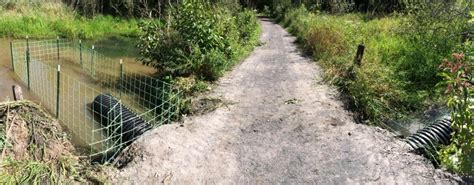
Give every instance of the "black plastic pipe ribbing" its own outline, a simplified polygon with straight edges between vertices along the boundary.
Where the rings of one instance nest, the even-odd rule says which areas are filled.
[[[126,145],[130,144],[133,141],[139,136],[152,128],[149,124],[140,117],[126,107],[121,104],[116,98],[109,94],[101,94],[95,98],[92,107],[93,111],[100,120],[100,123],[105,127],[109,128],[106,130],[113,132],[108,135],[122,135],[122,142]]]
[[[450,119],[446,118],[446,119],[437,120],[434,124],[430,125],[429,126],[418,131],[414,134],[406,138],[406,142],[414,149],[423,149],[434,148],[436,144],[441,144],[446,145],[450,144],[451,134],[452,130],[451,127],[451,123]]]

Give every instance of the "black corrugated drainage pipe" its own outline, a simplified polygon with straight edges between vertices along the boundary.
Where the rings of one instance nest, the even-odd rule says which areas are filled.
[[[101,94],[95,98],[92,107],[93,111],[100,120],[100,123],[105,127],[109,127],[108,131],[112,130],[114,132],[109,135],[115,135],[122,136],[122,142],[125,146],[128,145],[136,139],[136,138],[152,128],[147,122],[126,107],[121,104],[116,98],[109,94]]]
[[[436,121],[436,122],[418,131],[414,134],[406,138],[406,142],[415,150],[420,149],[431,149],[435,148],[437,144],[449,145],[450,143],[452,129],[451,128],[451,122],[450,118],[445,118]]]

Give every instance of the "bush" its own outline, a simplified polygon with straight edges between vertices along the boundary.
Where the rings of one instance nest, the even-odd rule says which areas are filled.
[[[169,16],[170,17],[166,24],[154,22],[150,22],[140,25],[143,33],[139,40],[139,44],[140,52],[143,57],[139,59],[143,64],[152,66],[158,69],[162,75],[177,76],[187,76],[194,75],[205,80],[215,80],[234,64],[249,46],[253,46],[256,42],[258,31],[258,24],[254,12],[248,11],[234,12],[222,6],[213,5],[209,2],[204,0],[185,0],[180,2],[177,6],[170,9]]]
[[[474,175],[474,127],[472,111],[472,97],[474,96],[473,87],[471,83],[472,79],[472,74],[471,70],[472,62],[467,59],[463,53],[455,53],[453,56],[454,61],[450,61],[446,59],[440,67],[443,71],[439,74],[446,80],[441,84],[446,85],[446,89],[445,93],[448,97],[447,105],[451,109],[452,129],[453,129],[452,144],[442,149],[440,153],[440,157],[442,164],[443,164],[452,170],[467,175]]]
[[[443,59],[450,55],[454,48],[461,44],[461,37],[460,33],[464,32],[467,28],[468,14],[466,7],[456,6],[448,2],[439,2],[437,3],[421,3],[413,5],[406,17],[401,26],[401,34],[406,42],[404,44],[400,54],[402,56],[396,67],[399,72],[399,78],[409,83],[407,87],[414,91],[428,89],[436,85],[442,79],[437,75],[438,67]]]
[[[283,15],[288,11],[291,6],[292,5],[291,0],[274,0],[271,5],[271,9],[273,13],[273,16],[277,18],[277,20],[280,20],[284,18]]]
[[[239,30],[240,34],[240,41],[244,43],[244,45],[249,45],[247,44],[253,45],[255,44],[258,38],[258,30],[259,26],[257,20],[255,12],[254,12],[250,10],[243,10],[238,13],[236,17],[236,26]]]

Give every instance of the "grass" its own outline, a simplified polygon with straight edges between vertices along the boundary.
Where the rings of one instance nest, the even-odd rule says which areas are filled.
[[[332,15],[311,13],[302,7],[288,12],[281,23],[291,32],[297,36],[299,41],[305,48],[325,70],[325,79],[339,86],[352,101],[355,109],[362,113],[363,118],[375,122],[388,118],[396,117],[401,112],[409,112],[419,110],[425,106],[424,102],[429,99],[425,90],[414,90],[409,88],[407,83],[398,77],[397,62],[400,48],[403,48],[404,40],[398,34],[397,28],[401,25],[402,18],[396,17],[389,17],[365,21],[364,15],[358,14]],[[358,45],[363,43],[366,48],[361,67],[355,67],[353,63]]]
[[[68,38],[97,39],[109,35],[138,36],[138,20],[134,19],[123,19],[100,15],[92,18],[83,17],[73,11],[60,3],[43,3],[30,5],[19,3],[17,4],[10,4],[0,7],[0,36],[16,38],[24,38],[28,36],[31,38],[52,38],[59,36]]]

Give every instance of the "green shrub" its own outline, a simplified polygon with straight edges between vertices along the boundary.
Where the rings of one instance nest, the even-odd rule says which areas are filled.
[[[436,85],[441,79],[437,75],[438,67],[442,60],[451,54],[454,48],[461,44],[461,40],[460,33],[464,32],[467,28],[468,19],[465,14],[469,13],[464,7],[456,6],[446,2],[437,2],[432,3],[419,3],[414,5],[406,16],[401,26],[401,34],[406,42],[400,52],[401,57],[396,67],[399,72],[399,78],[409,83],[407,87],[411,90],[415,91],[420,90],[429,89]]]
[[[169,15],[169,19],[166,24],[158,24],[155,22],[150,22],[140,25],[143,33],[138,44],[143,57],[139,59],[143,64],[152,66],[158,69],[162,75],[179,76],[187,76],[194,75],[205,80],[216,80],[226,70],[233,66],[237,61],[245,52],[249,46],[251,47],[256,43],[258,31],[258,25],[255,13],[247,10],[240,12],[234,12],[228,9],[224,6],[213,5],[209,2],[204,0],[185,0],[180,2],[177,6],[170,9]]]
[[[240,34],[240,41],[244,43],[245,44],[255,44],[256,41],[258,37],[258,30],[259,26],[257,20],[255,12],[254,11],[245,9],[246,10],[239,11],[236,17],[236,26],[239,30]]]
[[[452,144],[442,149],[439,156],[442,163],[450,169],[467,175],[474,175],[474,127],[472,109],[473,108],[472,99],[474,96],[473,87],[471,83],[472,79],[472,74],[471,70],[472,62],[467,59],[463,53],[455,53],[453,56],[454,61],[450,61],[446,59],[440,67],[443,71],[439,74],[446,80],[441,84],[446,86],[446,90],[445,92],[448,97],[447,105],[451,110],[451,115],[453,134],[451,140]]]
[[[273,16],[277,18],[277,20],[280,20],[284,18],[283,15],[290,9],[292,4],[291,1],[292,0],[274,0],[271,5],[271,9],[273,13]]]

